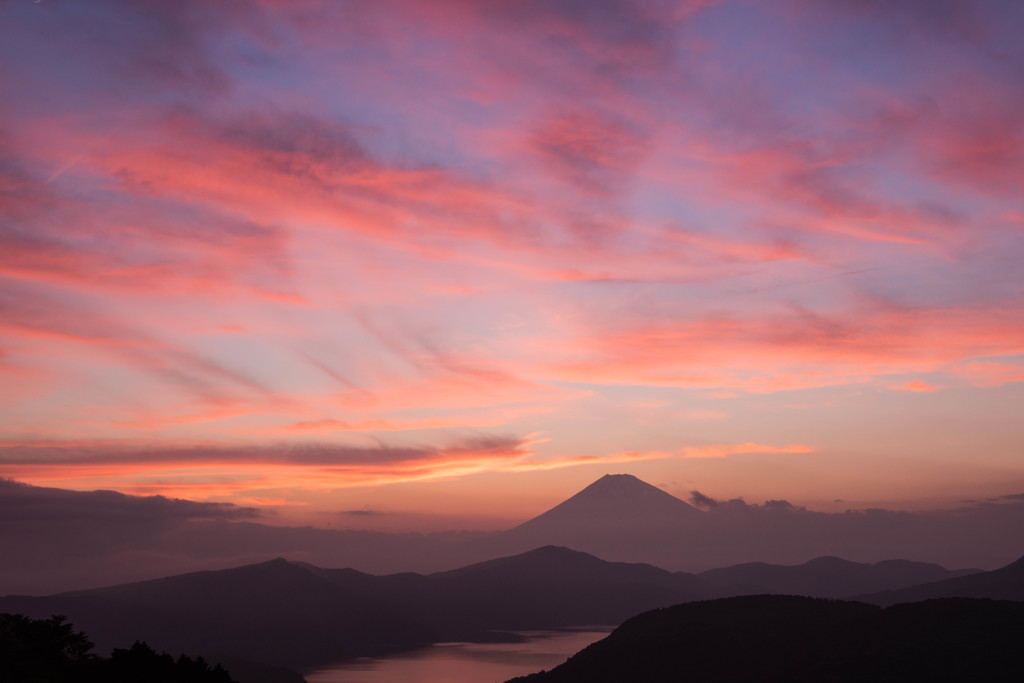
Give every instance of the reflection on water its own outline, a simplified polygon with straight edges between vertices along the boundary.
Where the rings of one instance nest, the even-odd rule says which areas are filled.
[[[610,629],[591,629],[586,630],[530,632],[520,632],[528,638],[525,642],[511,643],[444,643],[383,658],[364,658],[316,670],[304,675],[309,683],[480,683],[501,682],[513,677],[556,666],[581,649],[607,635]]]

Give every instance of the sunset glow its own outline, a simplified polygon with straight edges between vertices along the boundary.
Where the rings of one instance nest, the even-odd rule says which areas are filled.
[[[943,506],[1024,492],[1024,87],[1024,2],[849,2],[693,0],[686,2],[254,0],[242,3],[13,0],[0,6],[0,474],[35,485],[229,502],[270,510],[281,519],[322,524],[329,512],[359,509],[457,519],[524,520],[606,472],[631,472],[677,496],[696,489],[716,498],[787,499],[810,508]]]

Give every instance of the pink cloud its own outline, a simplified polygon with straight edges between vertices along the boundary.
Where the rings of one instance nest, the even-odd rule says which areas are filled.
[[[570,111],[547,119],[535,130],[529,142],[531,152],[551,175],[587,195],[601,198],[625,192],[629,174],[640,160],[646,145],[641,135],[622,122],[593,112]]]
[[[964,98],[972,102],[973,111],[959,112],[959,116],[938,123],[929,130],[927,138],[922,135],[922,154],[930,164],[937,178],[963,185],[978,191],[1011,198],[1024,181],[1024,125],[1017,114],[1024,102],[1020,97],[1009,98],[998,92],[994,97],[979,96],[970,85],[964,84],[963,89],[971,94]]]
[[[680,397],[730,397],[771,410],[773,392],[860,383],[909,391],[941,388],[906,376],[953,375],[980,388],[1016,383],[1023,336],[1019,291],[1021,126],[1016,23],[986,4],[930,7],[930,3],[755,3],[743,11],[709,2],[348,2],[263,0],[228,7],[187,1],[163,8],[116,3],[90,12],[9,4],[1,12],[0,57],[20,66],[0,76],[9,92],[0,126],[0,317],[1,435],[111,440],[142,434],[156,449],[197,442],[227,455],[146,464],[130,485],[216,491],[264,485],[276,476],[298,487],[347,482],[392,482],[504,469],[526,472],[622,458],[623,463],[681,457],[675,422],[710,433],[721,415]],[[461,455],[444,444],[338,463],[327,473],[316,464],[260,455],[247,462],[230,449],[276,437],[289,445],[317,439],[426,438],[448,445],[482,429],[507,428],[516,433],[542,430],[553,438],[540,457],[522,445]],[[651,411],[649,433],[622,437],[609,454],[575,456],[589,398],[624,407],[643,400],[687,408]],[[82,475],[116,481],[118,462],[83,463]],[[752,433],[751,442],[706,451],[723,456],[772,439]],[[848,421],[869,407],[851,404]]]
[[[740,388],[761,392],[856,382],[874,376],[903,372],[944,370],[947,365],[979,356],[1022,353],[1022,325],[1017,317],[1001,311],[878,309],[868,309],[839,317],[796,310],[784,315],[759,318],[710,317],[625,328],[600,330],[564,344],[565,360],[552,364],[552,370],[562,377],[597,383],[644,383],[715,388]]]
[[[1024,364],[1012,361],[1004,362],[1000,361],[972,360],[957,365],[954,370],[955,374],[977,387],[994,387],[1024,381]]]

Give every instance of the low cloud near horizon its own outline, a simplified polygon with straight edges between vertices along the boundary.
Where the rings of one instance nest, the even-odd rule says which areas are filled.
[[[129,520],[136,525],[149,522],[164,523],[175,520],[204,519],[253,519],[261,516],[261,511],[253,507],[241,507],[231,503],[215,502],[200,502],[157,495],[151,496],[135,496],[109,490],[80,491],[36,486],[0,476],[0,523],[78,520]]]

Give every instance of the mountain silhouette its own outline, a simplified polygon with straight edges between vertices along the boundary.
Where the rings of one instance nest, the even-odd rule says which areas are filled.
[[[566,546],[613,560],[638,561],[661,564],[662,550],[668,548],[673,557],[678,551],[665,541],[678,537],[681,528],[700,520],[704,513],[685,502],[629,474],[607,474],[560,504],[516,527],[475,543],[486,554],[511,554],[546,545]]]
[[[986,598],[996,600],[1024,601],[1024,556],[1011,564],[996,570],[978,573],[892,590],[857,596],[856,599],[875,604],[885,605],[939,598],[961,597],[968,598]]]
[[[941,681],[1024,681],[1024,658],[1019,657],[1019,644],[1024,637],[1024,603],[966,599],[934,600],[882,608],[864,603],[789,596],[759,595],[691,603],[650,611],[628,620],[604,639],[591,645],[552,670],[514,679],[508,683],[648,683],[673,681],[795,683],[882,681],[907,683]]]
[[[280,559],[223,570],[198,572],[43,597],[9,596],[0,599],[0,611],[43,618],[62,613],[91,635],[100,653],[141,639],[157,650],[188,652],[226,663],[242,683],[257,678],[238,674],[247,662],[293,668],[311,667],[355,657],[382,655],[438,642],[508,639],[511,631],[554,628],[592,624],[616,624],[644,610],[756,590],[828,595],[884,588],[899,588],[919,581],[953,574],[936,565],[902,561],[863,564],[826,556],[794,567],[753,563],[709,571],[697,576],[641,563],[608,562],[585,552],[547,545],[529,551],[430,574],[404,573],[379,576],[350,569],[330,569]],[[610,501],[612,511],[621,499],[643,520],[660,515],[700,515],[687,505],[633,477],[605,477],[551,512],[556,520]],[[908,588],[945,595],[1024,598],[1024,559],[1006,568]]]
[[[552,628],[585,624],[616,624],[637,612],[637,605],[664,606],[681,600],[693,600],[707,595],[706,586],[690,574],[669,572],[646,564],[610,563],[588,554],[560,547],[547,546],[520,555],[483,562],[456,570],[429,575],[435,592],[443,597],[450,613],[458,615],[464,627],[509,629]]]
[[[697,574],[699,579],[717,588],[722,597],[728,596],[762,594],[787,594],[804,596],[841,598],[859,594],[895,589],[964,575],[981,570],[966,570],[950,571],[936,564],[901,560],[888,560],[872,564],[853,562],[836,557],[827,556],[814,559],[797,566],[778,565],[756,562],[709,570]]]
[[[281,559],[227,570],[201,572],[45,597],[0,597],[0,612],[14,612],[36,617],[63,614],[91,635],[100,652],[141,639],[156,649],[199,653],[216,662],[241,660],[298,668],[363,656],[374,656],[443,641],[496,639],[495,631],[545,629],[585,624],[616,624],[640,611],[703,597],[702,582],[691,575],[670,572],[647,565],[609,563],[589,555],[563,548],[543,547],[519,556],[501,558],[427,576],[412,573],[376,576],[349,569],[326,569]]]
[[[644,609],[709,596],[706,584],[689,574],[669,572],[649,565],[607,562],[588,554],[560,547],[547,546],[518,555],[481,562],[455,570],[427,575],[408,573],[376,577],[347,569],[310,569],[327,579],[380,603],[398,609],[432,629],[439,640],[478,640],[494,637],[488,632],[556,628],[586,624],[616,624]]]
[[[226,570],[199,572],[141,582],[43,597],[8,597],[0,599],[0,611],[20,613],[35,617],[62,614],[88,633],[101,652],[141,639],[157,650],[195,652],[217,662],[226,657],[287,667],[296,667],[363,655],[384,654],[434,642],[433,631],[399,610],[365,599],[359,593],[320,577],[300,566],[281,559]]]
[[[595,525],[632,528],[639,526],[654,525],[664,521],[675,522],[692,519],[701,512],[687,503],[629,474],[607,474],[588,486],[578,493],[544,513],[518,526],[513,530],[558,530],[564,528],[572,530],[580,526],[591,527]]]
[[[739,498],[720,501],[695,491],[690,493],[698,508],[629,474],[606,475],[547,511],[511,529],[466,543],[463,562],[516,554],[544,545],[566,546],[612,561],[649,563],[669,570],[694,572],[754,561],[793,566],[818,556],[854,556],[861,561],[876,562],[902,556],[943,565],[997,567],[1009,560],[1004,551],[1019,541],[1010,530],[1020,528],[1024,513],[1024,502],[970,507],[949,511],[918,513],[877,509],[853,510],[837,513],[810,510],[783,500],[768,500],[761,504],[750,504]],[[880,568],[874,573],[899,575],[900,567]]]

